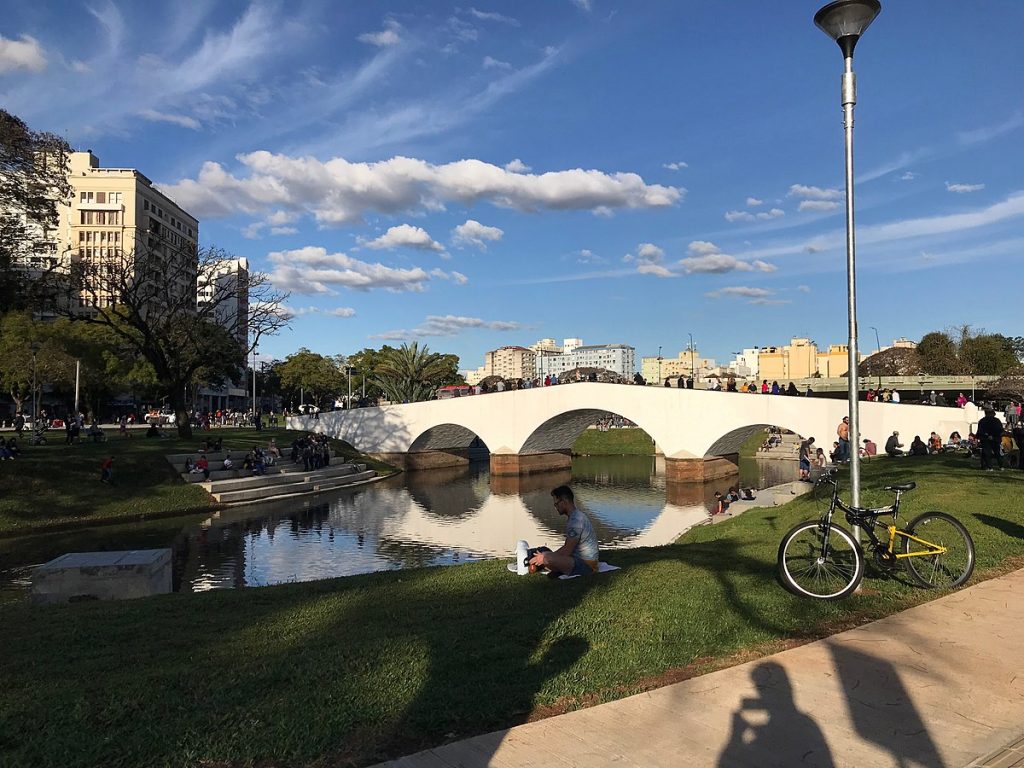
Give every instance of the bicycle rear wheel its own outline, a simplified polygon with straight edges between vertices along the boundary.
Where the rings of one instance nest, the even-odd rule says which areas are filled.
[[[946,553],[931,555],[917,555],[905,558],[908,573],[920,586],[928,588],[956,588],[965,583],[971,576],[975,563],[975,550],[972,538],[964,526],[952,516],[945,513],[933,511],[923,513],[908,524],[907,532],[931,544],[946,547]],[[927,552],[931,548],[908,538],[903,538],[903,553]]]
[[[825,525],[817,521],[807,521],[796,526],[785,535],[780,544],[777,560],[780,579],[786,588],[799,596],[825,600],[836,600],[846,597],[856,589],[864,575],[864,559],[861,549],[851,534],[843,528],[835,524],[830,524],[827,546],[824,533]]]

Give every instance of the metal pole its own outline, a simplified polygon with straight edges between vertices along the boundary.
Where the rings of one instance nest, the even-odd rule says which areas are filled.
[[[256,367],[257,353],[255,345],[253,350],[252,381],[253,386],[252,391],[252,404],[253,424],[255,427],[256,421],[256,410],[257,394],[256,371]]]
[[[346,370],[348,377],[348,398],[346,404],[346,409],[351,409],[352,383],[352,369],[350,366],[346,366],[347,370]]]
[[[850,461],[851,502],[853,506],[860,506],[859,426],[858,369],[855,251],[853,147],[854,108],[856,101],[856,79],[852,65],[852,50],[844,59],[845,66],[842,81],[842,103],[844,114],[846,193],[846,224],[848,311],[848,386]],[[860,529],[855,527],[856,538],[860,541]]]
[[[36,357],[37,353],[35,349],[32,352],[32,426],[33,430],[37,430],[37,402],[36,365]]]
[[[660,386],[663,384],[662,379],[662,347],[663,346],[659,345],[658,356],[658,385]]]
[[[688,333],[691,356],[691,379],[696,380],[695,370],[694,353],[694,347],[692,333]]]
[[[79,411],[80,378],[80,360],[76,359],[75,380],[74,412],[76,418]]]
[[[876,353],[880,353],[880,342],[877,328],[873,326],[870,326],[875,333],[876,337]],[[881,372],[879,369],[878,378],[878,383],[879,389],[881,389],[882,383],[881,376]]]

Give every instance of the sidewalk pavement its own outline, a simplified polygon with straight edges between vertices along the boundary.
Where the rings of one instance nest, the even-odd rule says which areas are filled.
[[[1024,569],[817,642],[632,697],[439,747],[383,764],[391,768],[526,768],[530,766],[648,768],[684,766],[688,768],[855,767],[947,768],[1024,766]]]

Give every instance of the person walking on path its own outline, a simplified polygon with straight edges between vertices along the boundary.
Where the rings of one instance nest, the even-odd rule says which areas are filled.
[[[988,471],[992,471],[991,461],[994,456],[1000,470],[1003,469],[1000,447],[1003,431],[1003,425],[996,416],[994,408],[985,408],[985,416],[978,422],[977,435],[980,442],[981,452],[981,468]]]
[[[114,457],[110,456],[101,462],[101,473],[100,482],[107,484],[112,484],[112,477]]]
[[[838,452],[840,456],[836,459],[836,463],[848,461],[850,457],[849,424],[849,417],[844,417],[837,428],[837,432],[839,447]]]
[[[555,508],[558,514],[567,516],[565,543],[555,552],[539,552],[530,560],[530,564],[538,568],[547,567],[550,571],[568,575],[584,575],[597,572],[599,563],[599,548],[596,534],[588,517],[576,507],[572,490],[566,484],[551,490]]]
[[[799,480],[803,481],[810,482],[810,478],[811,458],[815,439],[813,436],[801,442],[799,448]]]

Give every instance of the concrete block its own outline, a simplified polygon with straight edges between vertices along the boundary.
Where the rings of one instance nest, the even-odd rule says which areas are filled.
[[[61,603],[82,600],[105,600],[135,598],[172,592],[172,549],[157,549],[102,552],[67,553],[36,568],[32,580],[32,602],[39,604]]]

